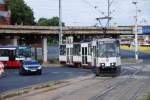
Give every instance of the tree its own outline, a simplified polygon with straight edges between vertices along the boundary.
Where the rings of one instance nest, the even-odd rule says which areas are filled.
[[[49,22],[50,26],[59,26],[59,17],[54,17],[50,19],[49,18]]]
[[[59,26],[59,17],[53,17],[49,19],[45,18],[40,18],[37,23],[37,25],[42,26]],[[66,24],[62,23],[63,26],[66,26],[64,25]]]
[[[23,0],[10,0],[8,7],[10,9],[11,13],[11,21],[13,25],[16,24],[30,25],[34,25],[35,24],[34,19],[34,17],[32,9],[28,6],[27,5]]]
[[[37,25],[42,26],[49,26],[49,22],[48,19],[44,18],[40,18],[37,23]]]

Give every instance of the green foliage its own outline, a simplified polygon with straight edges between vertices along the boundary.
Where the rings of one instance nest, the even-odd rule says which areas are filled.
[[[11,11],[11,21],[14,26],[14,24],[18,24],[21,25],[19,24],[28,25],[34,25],[35,24],[34,19],[34,17],[32,9],[28,6],[27,5],[23,0],[10,0],[8,7]]]
[[[54,17],[50,19],[49,18],[49,22],[50,26],[59,26],[59,17]]]
[[[146,95],[145,94],[141,100],[150,100],[150,94]]]
[[[59,26],[59,17],[53,17],[49,19],[45,18],[40,18],[37,23],[37,25],[42,26]],[[66,26],[64,25],[66,24],[62,23],[63,26]]]
[[[49,37],[48,40],[48,45],[50,46],[54,45],[58,45],[58,39],[57,38],[53,38]]]
[[[48,19],[44,18],[40,18],[38,21],[37,25],[42,26],[49,26]]]

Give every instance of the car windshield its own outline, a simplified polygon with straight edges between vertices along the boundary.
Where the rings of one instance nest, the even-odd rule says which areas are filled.
[[[24,61],[24,65],[34,65],[39,64],[37,61]]]
[[[119,51],[118,50],[117,43],[115,42],[102,42],[104,43],[100,42],[99,45],[99,57],[113,57],[117,56]]]

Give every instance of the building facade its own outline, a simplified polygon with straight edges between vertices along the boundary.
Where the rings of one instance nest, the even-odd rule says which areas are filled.
[[[0,25],[10,25],[11,23],[11,13],[8,8],[8,6],[9,0],[0,0]]]

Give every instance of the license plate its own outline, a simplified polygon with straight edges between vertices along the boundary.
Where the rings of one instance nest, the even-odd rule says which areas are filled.
[[[37,70],[31,70],[33,72]]]

